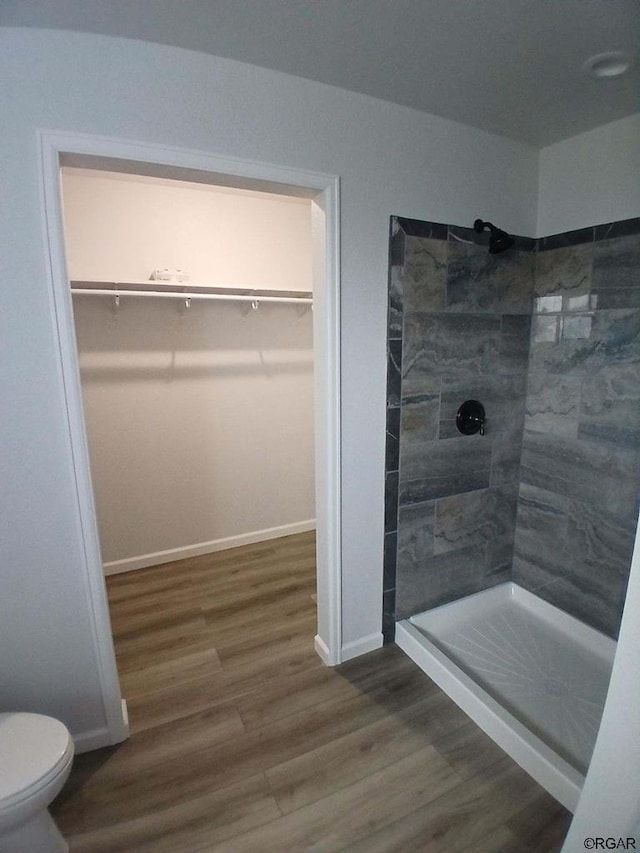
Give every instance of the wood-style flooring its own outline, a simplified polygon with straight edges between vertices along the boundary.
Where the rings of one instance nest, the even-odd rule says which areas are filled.
[[[560,849],[571,816],[494,745],[396,646],[388,646],[335,668],[324,667],[312,648],[316,623],[314,534],[303,534],[115,576],[107,583],[122,691],[128,702],[132,737],[120,745],[76,757],[71,777],[51,810],[74,853],[292,853],[296,851],[377,853],[435,851],[442,853],[552,853]]]

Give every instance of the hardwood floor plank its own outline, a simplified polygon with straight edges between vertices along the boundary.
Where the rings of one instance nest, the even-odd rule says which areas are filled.
[[[280,814],[262,774],[236,784],[172,806],[162,811],[146,814],[136,819],[100,827],[93,831],[70,836],[72,853],[197,853],[211,850],[212,845],[274,820]]]
[[[441,853],[547,853],[558,850],[570,816],[508,758],[395,646],[387,646],[334,668],[325,667],[315,652],[315,535],[306,533],[107,578],[117,660],[131,722],[131,738],[121,745],[76,757],[70,778],[51,810],[75,853],[171,853],[337,851],[437,851]]]
[[[291,813],[257,830],[249,831],[212,848],[212,853],[275,853],[303,851],[324,851],[331,853],[344,849],[349,843],[366,836],[393,818],[422,807],[458,785],[461,780],[432,747],[428,746],[370,775],[353,785]]]
[[[332,794],[430,744],[432,736],[465,724],[466,716],[441,693],[436,693],[398,712],[266,771],[266,775],[281,811],[285,814]]]

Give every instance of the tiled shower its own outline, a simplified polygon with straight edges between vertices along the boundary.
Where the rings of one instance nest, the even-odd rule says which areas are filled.
[[[637,515],[640,469],[640,218],[537,239],[517,237],[513,249],[495,256],[487,252],[488,237],[467,228],[392,217],[390,245],[385,538],[383,626],[386,641],[394,638],[395,621],[510,579],[611,637],[617,636],[628,576]],[[454,420],[460,404],[469,399],[481,401],[486,411],[485,435],[461,435]]]

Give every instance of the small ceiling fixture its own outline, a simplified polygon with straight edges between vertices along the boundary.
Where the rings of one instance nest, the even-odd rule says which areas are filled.
[[[628,71],[631,66],[632,61],[629,55],[620,51],[612,51],[591,56],[583,65],[584,72],[598,78],[607,78],[616,77],[621,75]]]

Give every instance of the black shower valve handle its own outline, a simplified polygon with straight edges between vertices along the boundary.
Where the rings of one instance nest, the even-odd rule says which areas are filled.
[[[482,437],[485,433],[485,413],[484,406],[476,400],[467,400],[460,406],[456,415],[456,424],[458,431],[465,435],[473,435],[479,432]]]

